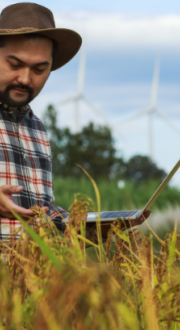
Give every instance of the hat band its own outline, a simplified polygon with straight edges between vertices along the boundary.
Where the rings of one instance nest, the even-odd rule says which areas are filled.
[[[39,31],[40,29],[32,27],[21,27],[23,28],[13,29],[0,29],[0,33],[15,33],[30,32]]]

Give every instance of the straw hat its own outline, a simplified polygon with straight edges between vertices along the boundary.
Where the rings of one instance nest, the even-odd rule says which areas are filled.
[[[51,72],[61,67],[73,58],[78,51],[81,45],[82,40],[79,34],[74,31],[68,29],[60,28],[56,28],[53,15],[51,11],[47,8],[43,6],[39,5],[35,3],[18,3],[9,6],[3,9],[0,16],[0,35],[13,35],[26,34],[30,33],[42,35],[56,41],[57,45],[57,55],[53,62]]]

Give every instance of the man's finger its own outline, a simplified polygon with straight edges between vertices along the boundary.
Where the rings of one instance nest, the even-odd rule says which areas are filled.
[[[12,212],[16,212],[17,213],[21,216],[33,216],[34,214],[34,212],[32,210],[21,207],[16,204],[11,200],[7,200],[9,201],[6,201],[6,206],[9,212],[10,210],[11,214]]]
[[[145,218],[146,220],[148,218],[151,213],[151,212],[152,211],[148,210],[144,212],[143,215]]]
[[[23,186],[21,186],[13,185],[15,186],[11,185],[4,185],[3,187],[2,185],[0,191],[5,194],[10,194],[19,193],[23,190]]]
[[[50,210],[49,209],[48,207],[42,207],[41,210],[46,213]]]
[[[151,212],[152,211],[148,210],[146,211],[141,215],[139,219],[141,222],[142,224],[145,220],[146,219],[147,219],[151,213]]]

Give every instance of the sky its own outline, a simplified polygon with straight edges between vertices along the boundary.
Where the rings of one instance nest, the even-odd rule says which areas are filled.
[[[168,13],[172,11],[173,12],[179,9],[180,11],[180,5],[178,0],[171,0],[171,2],[166,0],[156,0],[146,1],[146,2],[142,0],[128,0],[124,1],[120,0],[115,0],[111,1],[107,0],[95,1],[96,0],[86,1],[74,1],[74,3],[70,0],[71,1],[66,1],[66,4],[59,3],[59,7],[62,6],[65,8],[72,9],[79,9],[94,10],[113,11],[117,11],[129,13],[141,12],[144,13]]]
[[[45,0],[36,2],[47,7],[53,11],[55,18],[56,26],[75,30],[83,37],[83,48],[69,63],[59,70],[52,72],[44,88],[38,97],[32,102],[31,107],[40,118],[48,104],[56,105],[63,100],[77,92],[78,70],[81,56],[84,51],[86,59],[84,86],[83,92],[88,98],[104,115],[105,119],[81,102],[79,107],[80,111],[80,126],[86,125],[89,121],[93,121],[97,124],[109,124],[112,130],[116,147],[120,155],[127,159],[136,154],[148,155],[149,151],[148,138],[148,115],[125,124],[123,121],[141,110],[150,106],[151,102],[151,87],[155,62],[159,57],[160,65],[160,71],[158,91],[157,108],[173,122],[180,131],[180,2],[176,0],[167,1],[163,0],[140,1],[130,0],[122,1],[118,0],[88,1],[69,0],[63,1],[50,1]],[[157,164],[168,172],[180,157],[180,136],[156,115],[153,115],[153,159]],[[69,126],[72,130],[76,130],[74,108],[74,104],[58,107],[58,122],[61,127]],[[180,169],[171,183],[180,187]],[[0,10],[13,2],[0,2]]]
[[[179,0],[170,0],[172,1],[164,0],[145,0],[147,1],[141,0],[111,0],[113,1],[105,0],[85,0],[87,1],[81,0],[68,0],[64,1],[54,0],[50,2],[47,0],[37,1],[36,3],[46,6],[52,10],[60,10],[64,9],[73,10],[85,10],[89,11],[89,10],[114,12],[118,11],[122,13],[129,13],[156,14],[180,13],[180,5]],[[3,1],[3,7],[9,4],[11,4],[14,2],[7,2]],[[21,2],[20,0],[15,2]],[[27,1],[30,2],[35,2],[33,1]]]

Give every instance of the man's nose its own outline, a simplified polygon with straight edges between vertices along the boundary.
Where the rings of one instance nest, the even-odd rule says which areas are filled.
[[[18,83],[20,83],[24,85],[29,85],[31,82],[31,72],[29,68],[22,68],[19,72],[18,79],[17,77]]]

